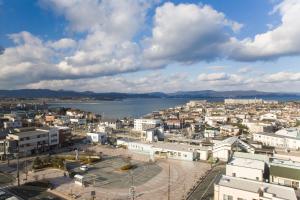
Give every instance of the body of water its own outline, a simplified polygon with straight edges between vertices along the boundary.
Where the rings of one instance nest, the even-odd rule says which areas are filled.
[[[149,113],[163,109],[172,108],[179,105],[183,105],[193,99],[185,98],[133,98],[131,99],[126,99],[119,101],[99,101],[91,103],[69,102],[71,103],[52,103],[48,105],[51,107],[55,107],[76,108],[85,111],[93,112],[99,114],[100,114],[106,118],[114,118],[133,117],[137,118]],[[268,98],[263,98],[266,100],[291,101],[300,100],[299,98],[282,97],[278,97],[274,98],[270,97]],[[223,98],[209,98],[208,101],[223,101]]]
[[[153,111],[157,111],[161,109],[171,108],[180,105],[187,103],[191,99],[182,99],[178,98],[174,99],[164,99],[160,98],[148,99],[142,99],[137,98],[133,99],[125,99],[121,101],[99,101],[92,103],[77,103],[79,102],[71,103],[55,103],[49,104],[49,107],[56,107],[75,108],[86,111],[92,112],[103,115],[106,118],[112,118],[135,117],[140,117]]]

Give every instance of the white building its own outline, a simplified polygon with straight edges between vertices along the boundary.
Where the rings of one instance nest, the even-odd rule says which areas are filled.
[[[205,129],[204,133],[204,137],[207,138],[212,138],[216,137],[220,135],[220,131],[215,129]]]
[[[134,130],[137,131],[145,131],[145,130],[157,127],[161,125],[161,120],[155,119],[134,119]]]
[[[207,100],[192,100],[187,103],[186,104],[187,107],[195,107],[200,106],[207,103]]]
[[[4,120],[3,125],[5,129],[12,128],[21,128],[22,126],[22,121],[20,120],[15,120],[11,121],[5,121]]]
[[[250,133],[268,132],[273,132],[274,128],[274,126],[273,125],[268,123],[254,122],[250,122],[245,120],[242,124],[246,126],[248,129]]]
[[[219,159],[227,162],[232,156],[234,152],[239,151],[245,151],[250,153],[254,153],[255,152],[255,148],[252,146],[244,142],[236,137],[231,137],[222,141],[216,142],[213,146],[213,151],[212,149],[213,156],[215,159]]]
[[[282,185],[298,189],[300,188],[300,162],[296,162],[291,160],[285,160],[272,158],[270,164],[270,182],[275,184]]]
[[[71,118],[70,121],[72,124],[85,125],[87,122],[85,118]]]
[[[278,148],[295,150],[299,150],[300,148],[300,133],[299,129],[294,128],[290,128],[288,129],[284,129],[280,130],[275,133],[265,133],[267,132],[257,133],[253,134],[253,140],[259,142],[260,142],[267,146],[270,146]]]
[[[87,133],[87,140],[93,143],[105,144],[107,141],[107,134],[102,132],[98,132],[94,133]]]
[[[149,142],[156,142],[160,140],[160,141],[164,139],[164,131],[162,127],[159,127],[155,128],[149,129],[145,131],[143,131],[142,136],[142,138],[141,139],[146,141]]]
[[[292,188],[258,181],[235,177],[223,175],[215,184],[214,189],[214,200],[297,200],[297,198],[294,189]]]
[[[207,123],[209,125],[214,127],[217,123],[221,123],[222,124],[228,121],[228,116],[205,116],[205,123]]]
[[[225,126],[221,126],[220,129],[220,134],[224,136],[234,136],[238,135],[240,130],[238,129],[240,128],[230,125],[223,125]]]
[[[12,139],[17,141],[18,143],[19,151],[21,154],[21,156],[26,155],[30,155],[34,153],[44,152],[44,151],[48,150],[49,136],[49,132],[48,130],[40,129],[28,128],[25,128],[21,129],[16,129],[15,133],[8,134],[7,139]]]
[[[59,144],[59,128],[55,127],[51,127],[49,130],[49,146],[55,146]]]
[[[192,161],[200,159],[202,160],[206,160],[208,159],[209,149],[207,148],[198,146],[182,144],[169,143],[159,142],[150,144],[137,141],[131,141],[117,140],[117,144],[127,146],[129,150],[137,153],[146,154],[152,159],[157,158],[165,158],[176,159],[181,160]]]
[[[267,113],[265,114],[260,116],[260,120],[262,121],[263,120],[277,120],[277,115],[273,113]]]
[[[261,99],[225,99],[224,102],[226,104],[245,104],[243,105],[250,104],[262,104],[263,102],[263,100]]]
[[[265,172],[266,165],[264,161],[252,159],[236,157],[233,157],[230,161],[226,166],[226,175],[229,176],[243,178],[250,179],[258,181],[264,181],[264,177],[266,179]]]

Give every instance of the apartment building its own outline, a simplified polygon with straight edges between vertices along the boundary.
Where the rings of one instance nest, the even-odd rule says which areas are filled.
[[[297,200],[297,198],[294,190],[295,189],[279,185],[262,182],[248,179],[224,175],[214,184],[214,200]]]
[[[95,133],[87,133],[87,140],[92,143],[94,143],[105,144],[107,141],[107,133],[101,132],[97,132]]]
[[[161,120],[155,119],[134,119],[134,130],[137,131],[145,131],[145,130],[157,127],[161,125]]]
[[[3,160],[7,159],[7,157],[9,157],[13,156],[13,154],[17,152],[17,141],[16,141],[12,139],[2,139],[4,140],[0,140],[0,159]]]
[[[263,103],[263,99],[225,99],[224,102],[226,104],[244,104],[242,105],[251,104],[261,104]]]
[[[285,160],[273,158],[270,163],[270,182],[275,184],[282,185],[294,188],[296,189],[300,189],[300,162],[296,162],[291,160]]]
[[[20,156],[24,156],[29,155],[36,153],[43,152],[47,150],[48,150],[49,144],[49,131],[47,130],[31,128],[25,128],[21,129],[15,129],[15,133],[9,133],[7,137],[7,139],[9,139],[17,141],[18,145],[18,150],[20,154]]]
[[[287,129],[283,129],[278,131],[274,133],[269,133],[265,132],[257,133],[253,134],[253,140],[259,142],[260,142],[265,145],[268,146],[285,149],[295,150],[299,150],[300,148],[300,133],[299,129],[295,128],[291,128]]]
[[[220,129],[220,134],[224,136],[234,136],[238,135],[240,131],[239,128],[231,125],[223,125],[225,126],[221,126]]]
[[[268,178],[267,167],[264,161],[253,159],[237,157],[233,157],[228,163],[226,166],[226,175],[234,177],[244,178],[248,179],[252,179],[258,181],[264,181],[264,179]]]
[[[236,137],[231,137],[221,141],[215,141],[212,151],[214,159],[219,159],[227,162],[232,156],[234,152],[243,151],[249,152],[254,154],[255,150],[255,148],[251,145],[244,142],[238,138]]]

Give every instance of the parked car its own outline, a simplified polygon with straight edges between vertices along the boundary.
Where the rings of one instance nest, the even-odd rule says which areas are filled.
[[[80,168],[81,171],[85,171],[84,172],[88,170],[88,167],[86,165],[82,165]]]

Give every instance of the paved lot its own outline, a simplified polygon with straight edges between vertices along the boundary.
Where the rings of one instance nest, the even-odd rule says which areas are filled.
[[[15,178],[9,174],[3,173],[0,172],[0,187],[6,186],[12,184],[14,182]]]
[[[161,172],[162,169],[155,163],[142,162],[133,160],[130,162],[135,166],[133,170],[124,171],[120,170],[121,167],[127,164],[126,160],[121,157],[109,157],[100,162],[97,163],[91,166],[87,172],[82,173],[78,168],[73,169],[80,174],[84,175],[84,176],[89,184],[97,187],[108,188],[128,188],[132,185],[132,181],[135,186],[142,185]]]
[[[37,187],[31,186],[22,186],[24,185],[17,187],[7,188],[7,190],[13,194],[15,194],[25,200],[63,200],[63,199],[57,196],[46,191],[46,188]]]
[[[186,199],[191,200],[208,200],[212,199],[214,192],[214,183],[220,175],[225,173],[225,167],[226,166],[222,165],[214,168],[203,180],[197,187],[192,194]]]
[[[95,146],[94,149],[98,152],[103,152],[104,155],[108,155],[115,158],[120,155],[132,157],[132,162],[136,162],[141,163],[141,170],[136,171],[135,195],[136,199],[150,200],[155,199],[167,199],[168,195],[168,189],[169,167],[170,165],[170,199],[175,200],[181,200],[185,195],[189,189],[195,185],[197,180],[211,167],[208,163],[173,160],[157,160],[155,165],[151,166],[151,170],[146,171],[147,165],[145,165],[149,160],[149,156],[133,153],[127,150],[121,149],[113,149],[101,146]],[[128,199],[130,182],[129,175],[116,175],[117,171],[110,169],[118,166],[121,161],[110,161],[106,160],[97,167],[103,167],[103,171],[108,170],[104,174],[98,173],[99,177],[111,176],[115,177],[120,176],[119,183],[116,183],[118,179],[114,179],[113,183],[105,184],[101,185],[96,183],[94,187],[92,184],[84,188],[73,183],[74,182],[62,177],[54,180],[52,181],[57,181],[57,185],[60,185],[54,190],[62,194],[67,195],[71,193],[77,195],[79,199],[86,200],[91,198],[91,191],[96,191],[96,199],[102,200],[111,199]],[[100,179],[98,182],[105,181]]]

